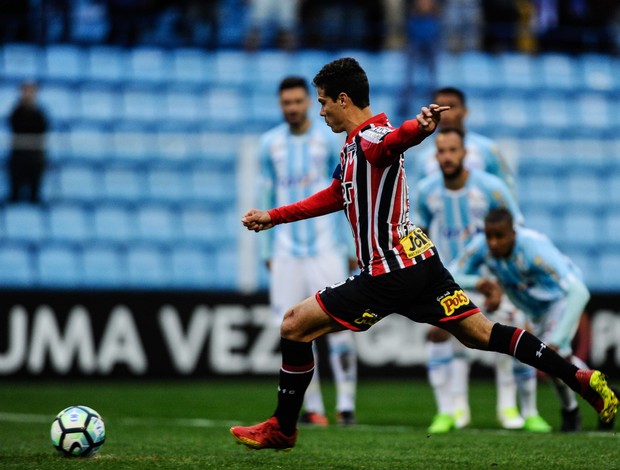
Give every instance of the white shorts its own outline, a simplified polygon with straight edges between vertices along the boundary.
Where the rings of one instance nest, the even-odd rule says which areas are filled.
[[[310,257],[275,257],[271,259],[270,274],[270,301],[274,315],[274,320],[279,326],[286,310],[308,297],[312,296],[319,290],[345,280],[348,276],[347,259],[340,254],[331,253]]]

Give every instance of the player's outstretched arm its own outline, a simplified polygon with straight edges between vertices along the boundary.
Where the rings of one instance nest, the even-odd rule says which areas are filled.
[[[256,232],[269,229],[275,225],[272,222],[271,217],[268,211],[266,211],[255,209],[250,209],[241,219],[242,223],[248,230],[252,230]]]

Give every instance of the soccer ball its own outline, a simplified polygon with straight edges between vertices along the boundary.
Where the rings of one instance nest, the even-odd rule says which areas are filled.
[[[79,405],[66,408],[59,413],[54,420],[51,426],[51,441],[56,450],[67,456],[78,457],[90,457],[97,453],[105,441],[105,427],[104,422],[100,415],[94,410],[86,406]]]

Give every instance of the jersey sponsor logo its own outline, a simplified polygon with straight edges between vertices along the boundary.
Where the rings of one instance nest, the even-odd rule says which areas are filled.
[[[439,299],[438,299],[445,312],[446,316],[450,316],[459,308],[464,305],[467,305],[470,301],[468,297],[463,290],[457,290],[451,295],[447,295]]]
[[[357,325],[370,327],[380,321],[383,317],[380,316],[368,310],[366,310],[362,315],[362,316],[354,320],[354,323]]]
[[[424,253],[435,246],[430,239],[419,227],[415,227],[412,231],[400,240],[400,242],[403,247],[408,258],[411,259]]]
[[[364,139],[372,143],[377,143],[381,142],[386,135],[391,132],[391,129],[386,127],[371,127],[360,134]]]

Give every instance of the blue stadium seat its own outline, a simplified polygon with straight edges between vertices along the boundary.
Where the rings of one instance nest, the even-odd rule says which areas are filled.
[[[29,247],[22,243],[8,243],[5,241],[0,246],[0,284],[4,287],[33,287],[35,280],[34,261]]]
[[[81,116],[79,97],[75,90],[70,86],[46,84],[40,87],[39,97],[40,101],[52,123],[57,125],[69,121],[75,120]]]
[[[199,49],[179,48],[171,51],[172,56],[171,61],[171,66],[172,80],[177,83],[184,83],[204,85],[212,82],[215,78],[212,73],[214,69],[213,59],[213,55],[205,53]]]
[[[153,88],[141,87],[127,87],[122,92],[121,108],[122,110],[123,118],[129,121],[151,123],[161,118],[162,114],[161,92]]]
[[[45,239],[48,235],[48,228],[44,210],[39,206],[22,203],[16,204],[6,205],[3,211],[4,227],[4,240],[37,243]]]
[[[144,179],[144,174],[139,170],[130,166],[120,166],[116,165],[104,167],[103,176],[103,197],[110,201],[133,202],[137,202],[144,199],[147,195]]]
[[[111,141],[109,145],[112,154],[114,158],[126,163],[134,162],[146,162],[150,157],[153,151],[154,143],[150,130],[138,123],[134,122],[123,122],[114,127],[111,134]]]
[[[600,243],[607,246],[614,246],[620,247],[620,212],[617,205],[611,207],[609,211],[605,215],[601,222],[602,224],[602,230],[599,237]]]
[[[92,225],[89,216],[89,212],[80,205],[74,204],[56,204],[50,206],[48,211],[49,229],[49,235],[53,241],[77,243],[81,244],[89,240],[92,236],[91,229]]]
[[[11,79],[20,81],[25,80],[34,80],[39,81],[42,73],[42,65],[40,59],[40,48],[34,44],[14,43],[6,43],[2,48],[1,76],[5,79]]]
[[[175,244],[171,249],[171,281],[173,286],[177,288],[193,288],[204,289],[214,282],[217,275],[214,269],[215,260],[213,255],[213,251],[207,251],[195,245],[181,245]]]
[[[492,55],[477,51],[468,51],[460,54],[460,68],[462,76],[461,78],[464,88],[468,90],[479,88],[489,89],[490,88],[498,88],[504,86],[500,79],[500,68],[494,56]]]
[[[598,271],[602,274],[598,281],[598,285],[593,287],[597,290],[605,292],[618,292],[620,289],[620,279],[617,274],[620,272],[620,251],[619,253],[616,246],[612,249],[604,249],[600,252],[599,256]]]
[[[217,276],[213,280],[214,282],[209,286],[212,288],[222,290],[238,290],[237,279],[237,273],[239,269],[239,263],[237,250],[231,249],[221,249],[216,252],[215,269]]]
[[[538,116],[540,125],[554,129],[568,129],[574,126],[573,122],[574,120],[570,107],[568,105],[568,101],[564,95],[554,92],[549,93],[542,93],[539,98],[537,111],[533,111]]]
[[[84,78],[87,62],[85,54],[83,50],[77,46],[66,44],[50,44],[43,49],[44,63],[44,75],[47,80],[61,80],[76,83]]]
[[[99,241],[120,244],[125,244],[136,237],[135,217],[131,210],[122,205],[105,203],[98,205],[93,208],[93,225],[92,229],[94,238]]]
[[[79,95],[81,108],[81,121],[94,121],[98,123],[113,123],[123,118],[123,114],[121,108],[121,101],[118,91],[107,85],[98,83],[94,84],[88,82],[83,85],[79,91]]]
[[[231,206],[235,201],[237,196],[236,187],[236,173],[228,172],[218,172],[211,169],[203,168],[196,168],[191,173],[191,185],[187,188],[190,192],[188,196],[213,207]]]
[[[241,50],[229,50],[219,49],[214,54],[213,67],[212,71],[216,84],[221,84],[243,86],[254,82],[256,74],[254,70],[255,55]]]
[[[178,239],[180,232],[174,212],[164,205],[152,204],[148,204],[137,207],[135,213],[135,218],[137,229],[137,237],[143,241],[163,243],[170,242]]]
[[[279,50],[263,50],[252,59],[252,64],[251,69],[252,77],[265,91],[273,96],[277,96],[277,89],[280,82],[286,75],[299,75],[297,55]],[[309,81],[314,75],[305,78]],[[314,73],[318,73],[318,68]]]
[[[74,249],[67,245],[61,244],[44,244],[39,247],[36,259],[38,278],[38,284],[42,287],[64,287],[70,288],[80,287],[82,280],[82,268],[78,252]]]
[[[570,55],[566,54],[547,53],[539,56],[539,72],[541,81],[544,86],[554,90],[558,89],[572,91],[582,86],[575,61]]]
[[[7,82],[0,82],[0,116],[8,118],[9,114],[13,108],[16,104],[19,97],[19,84],[15,83]]]
[[[77,160],[94,163],[107,161],[112,158],[111,143],[111,132],[104,126],[90,122],[91,123],[82,123],[73,125],[68,135],[68,150],[70,158]]]
[[[580,124],[581,128],[607,129],[612,121],[612,109],[609,103],[609,99],[605,94],[590,92],[588,93],[580,93],[578,97],[578,104],[577,113],[585,117]]]
[[[147,177],[148,196],[152,201],[169,202],[180,202],[191,197],[191,182],[188,174],[181,169],[171,168],[164,168],[151,166],[147,173]]]
[[[194,126],[191,124],[187,125],[179,122],[175,122],[167,125],[159,126],[155,132],[154,138],[155,142],[153,156],[164,161],[178,162],[187,159],[190,154],[198,149],[197,137]]]
[[[59,198],[64,201],[74,201],[79,202],[92,201],[101,197],[101,181],[99,172],[90,165],[77,164],[75,165],[65,165],[59,168],[58,180]]]
[[[98,288],[120,288],[126,286],[126,276],[127,270],[123,253],[115,246],[110,244],[101,243],[97,244],[90,244],[84,247],[83,256],[82,254],[84,274],[83,285],[87,287]]]
[[[593,90],[608,91],[616,89],[620,86],[620,78],[614,67],[614,62],[608,55],[598,54],[582,54],[579,58],[580,64],[578,67],[582,72],[582,79],[585,88]]]
[[[99,81],[106,82],[119,82],[123,80],[128,69],[126,52],[120,48],[105,46],[92,46],[88,52],[88,66],[86,71],[87,77],[90,81],[95,82]]]
[[[200,105],[200,101],[197,97],[201,92],[195,90],[190,88],[176,87],[168,87],[164,94],[165,104],[165,108],[162,109],[162,105],[161,101],[159,112],[164,114],[167,121],[180,121],[189,123],[193,123],[202,120],[208,115],[208,111]]]
[[[557,229],[554,235],[559,242],[579,246],[583,249],[594,248],[598,241],[602,228],[599,223],[600,217],[598,212],[586,210],[581,210],[569,207],[566,211],[563,217],[563,223],[559,231]],[[570,206],[570,202],[566,204]]]
[[[543,174],[530,174],[526,177],[521,175],[517,180],[517,184],[519,199],[524,204],[528,202],[535,204],[539,204],[544,201],[544,204],[548,206],[555,206],[564,204],[565,200],[565,188],[557,184],[557,176],[553,174],[545,173]],[[522,164],[519,168],[523,168]]]
[[[181,235],[186,241],[214,248],[219,250],[229,239],[229,234],[223,226],[225,211],[221,211],[211,208],[207,205],[189,205],[182,208],[179,215]]]
[[[522,207],[525,219],[525,226],[538,231],[546,235],[554,241],[556,241],[556,232],[562,231],[562,220],[560,215],[554,209],[546,207],[541,207],[540,204],[537,206],[526,206]]]
[[[575,167],[575,171],[570,172],[565,179],[565,187],[564,191],[567,205],[575,207],[586,207],[590,210],[606,207],[609,203],[608,190],[605,180],[601,176],[596,169]]]
[[[222,170],[234,171],[238,158],[241,142],[238,134],[221,132],[201,132],[198,137],[197,147],[193,149],[192,156],[195,160],[194,168],[198,169],[202,167],[213,168],[218,168]]]
[[[240,127],[247,123],[247,97],[245,92],[226,84],[226,82],[221,82],[222,85],[212,87],[206,91],[204,97],[199,97],[200,104],[210,111],[209,119],[215,122],[205,124],[218,124],[227,127]]]
[[[171,274],[168,268],[169,264],[166,253],[162,251],[153,245],[141,244],[130,246],[127,255],[127,265],[128,283],[129,287],[140,288],[159,288],[168,286],[170,282]]]
[[[498,74],[497,78],[503,86],[509,89],[531,90],[540,85],[538,81],[538,72],[535,71],[536,65],[536,60],[531,55],[516,53],[503,53],[498,58]]]
[[[139,83],[162,83],[170,80],[171,74],[171,62],[168,51],[159,48],[149,47],[136,47],[128,52],[127,60],[129,67],[127,72],[125,78],[131,81]]]
[[[279,99],[276,91],[278,86],[266,88],[256,86],[249,93],[248,102],[251,113],[249,117],[256,122],[263,124],[267,128],[272,127],[282,122],[282,112],[279,103]]]

